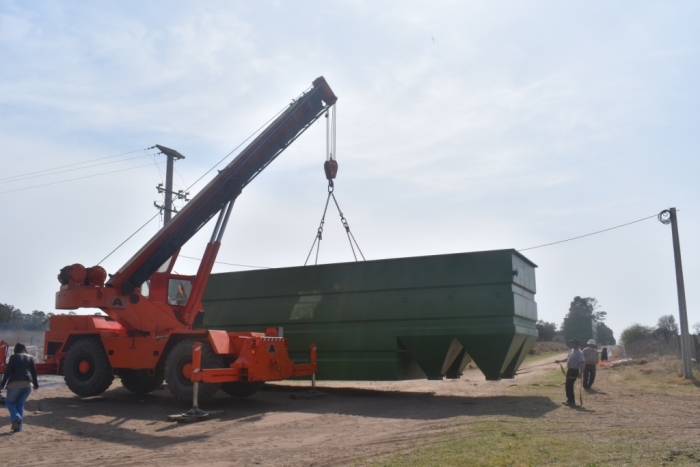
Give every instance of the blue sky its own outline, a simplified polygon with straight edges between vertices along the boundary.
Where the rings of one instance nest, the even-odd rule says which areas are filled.
[[[651,215],[671,206],[678,207],[690,322],[700,322],[699,210],[700,32],[697,23],[700,6],[693,2],[381,2],[0,2],[0,145],[5,177],[147,148],[157,143],[177,149],[187,157],[177,163],[176,184],[186,187],[322,74],[338,96],[338,199],[368,259],[534,246],[603,229]],[[0,259],[0,301],[23,309],[52,311],[58,269],[77,261],[92,266],[154,214],[162,174],[149,156],[94,168],[18,181],[0,180]],[[653,325],[660,315],[677,312],[670,228],[652,219],[619,230],[525,253],[538,267],[539,318],[560,323],[574,295],[597,297],[617,335],[632,322]],[[324,127],[313,127],[244,192],[236,206],[219,258],[228,262],[277,267],[303,264],[317,227],[326,193],[323,171]],[[320,262],[348,261],[352,257],[339,220],[328,220]],[[154,221],[104,263],[109,272],[115,271],[158,229]],[[5,191],[120,169],[130,170],[23,191]],[[182,254],[200,256],[207,232],[187,244]],[[182,260],[176,270],[193,273],[197,262]]]

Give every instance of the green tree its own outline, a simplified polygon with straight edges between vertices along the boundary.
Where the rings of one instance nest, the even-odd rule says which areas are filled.
[[[0,304],[0,329],[13,329],[36,330],[48,330],[49,320],[53,314],[36,310],[29,314],[24,314],[18,309],[11,305],[4,304]]]
[[[655,329],[651,327],[646,326],[636,323],[635,323],[625,329],[621,334],[620,339],[623,344],[627,345],[633,342],[651,337],[651,336]]]
[[[16,327],[22,324],[22,313],[20,309],[18,309],[11,305],[5,304],[0,304],[0,327],[6,329],[12,327]]]
[[[565,317],[566,318],[575,318],[579,317],[586,318],[592,318],[593,322],[598,323],[604,322],[607,316],[607,312],[599,310],[600,306],[596,298],[588,297],[583,298],[577,295],[570,304],[569,310]],[[565,320],[560,327],[562,332],[565,332]]]
[[[665,334],[678,335],[679,329],[674,316],[675,315],[665,315],[660,317],[657,323],[657,328]]]
[[[603,345],[616,345],[616,340],[613,331],[602,322],[596,323],[597,339],[598,344]]]
[[[35,310],[31,314],[27,314],[23,315],[23,329],[28,330],[43,330],[48,329],[49,323],[49,319],[53,314],[50,313],[48,314],[41,311]]]
[[[602,322],[606,319],[607,313],[606,311],[598,310],[600,307],[596,298],[590,297],[583,298],[577,295],[570,304],[569,312],[568,312],[567,317],[573,318],[574,317],[591,317],[596,322]]]
[[[548,342],[553,340],[556,333],[556,324],[543,321],[539,320],[536,325],[536,328],[538,332],[538,341]]]

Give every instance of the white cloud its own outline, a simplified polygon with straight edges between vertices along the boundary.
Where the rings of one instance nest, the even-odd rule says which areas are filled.
[[[188,158],[177,163],[181,186],[194,180],[322,73],[339,96],[339,199],[360,241],[373,258],[531,245],[573,236],[647,215],[674,203],[681,209],[684,253],[689,259],[699,254],[691,242],[700,226],[693,212],[697,206],[698,140],[698,32],[692,20],[698,9],[694,4],[574,5],[551,2],[466,3],[462,2],[343,2],[330,5],[321,2],[244,4],[122,3],[91,5],[67,2],[31,4],[5,2],[0,8],[0,61],[10,65],[0,68],[0,137],[4,172],[9,175],[160,144],[178,149]],[[0,233],[1,259],[14,268],[0,275],[0,299],[24,309],[51,308],[56,270],[71,261],[96,262],[151,215],[159,173],[150,168],[0,198],[0,216],[13,228]],[[603,303],[617,332],[634,317],[650,324],[675,306],[666,232],[645,224],[632,230],[530,253],[539,266],[541,317],[558,322],[573,295],[593,295]],[[316,125],[244,192],[221,259],[270,266],[298,264],[310,245],[325,195],[321,168],[324,130]],[[119,267],[153,231],[148,229],[108,260],[110,271]],[[327,260],[348,260],[342,229],[328,238]],[[700,270],[688,259],[686,281],[698,276]],[[198,239],[187,247],[194,257],[202,245]],[[689,287],[690,310],[700,295]],[[653,300],[639,291],[655,290]]]

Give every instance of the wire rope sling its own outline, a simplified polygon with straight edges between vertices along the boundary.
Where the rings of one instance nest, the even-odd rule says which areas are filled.
[[[334,180],[337,174],[338,166],[336,155],[336,103],[325,113],[326,123],[326,159],[324,163],[324,170],[326,178],[328,181],[328,193],[319,227],[305,262],[304,267],[308,264],[310,257],[316,247],[316,252],[314,264],[318,264],[318,259],[325,221],[326,216],[329,203],[332,198],[339,214],[342,225],[346,232],[354,259],[358,261],[356,249],[364,262],[366,260],[361,250],[339,205],[334,192]]]

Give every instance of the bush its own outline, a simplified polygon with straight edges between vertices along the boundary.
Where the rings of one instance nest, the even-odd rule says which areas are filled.
[[[538,341],[543,342],[551,342],[556,334],[556,324],[547,322],[541,320],[536,323],[536,328],[538,332]]]
[[[621,342],[625,345],[641,340],[650,338],[655,329],[651,327],[646,326],[636,323],[635,323],[628,327],[621,333],[620,338]]]

